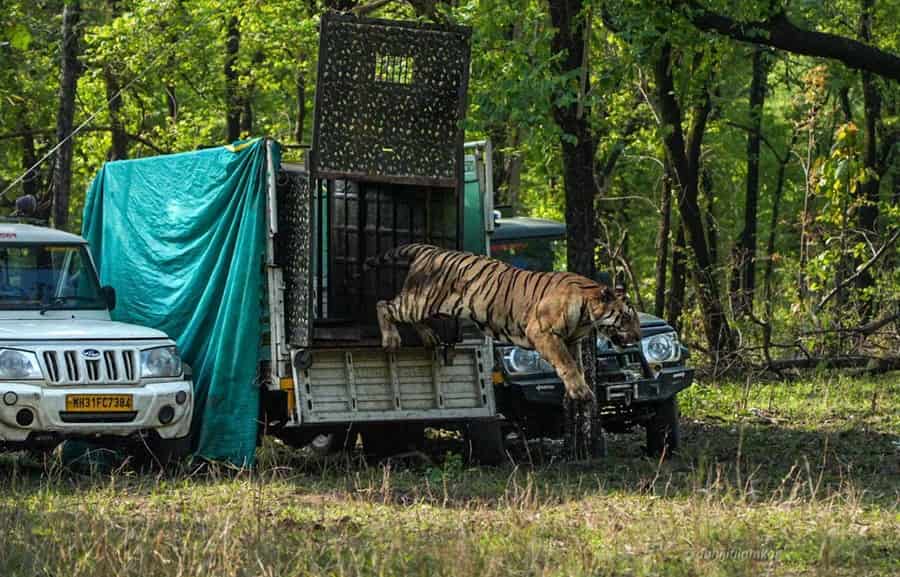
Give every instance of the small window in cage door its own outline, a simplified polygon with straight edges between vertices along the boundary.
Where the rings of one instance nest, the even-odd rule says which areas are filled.
[[[398,84],[412,84],[414,68],[414,60],[412,56],[406,55],[384,54],[376,53],[375,66],[375,81],[378,82]]]

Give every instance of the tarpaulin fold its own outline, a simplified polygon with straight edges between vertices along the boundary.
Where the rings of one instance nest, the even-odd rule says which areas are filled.
[[[87,193],[82,232],[89,243],[103,283],[115,287],[118,303],[112,318],[163,330],[176,341],[183,358],[193,369],[195,400],[192,433],[195,454],[206,459],[227,461],[240,467],[254,464],[259,400],[256,371],[260,348],[261,318],[260,294],[264,294],[265,218],[267,165],[265,139],[258,139],[229,146],[178,154],[107,163],[96,176]],[[277,145],[272,143],[275,167],[279,166]]]

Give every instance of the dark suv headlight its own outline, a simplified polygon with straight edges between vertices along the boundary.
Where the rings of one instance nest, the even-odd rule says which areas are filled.
[[[537,351],[520,348],[521,347],[511,346],[501,350],[502,360],[505,369],[508,374],[526,374],[555,372],[552,366],[546,361],[541,356]]]
[[[658,364],[679,361],[681,356],[681,346],[676,332],[672,331],[645,337],[641,340],[641,346],[644,357],[650,364]]]

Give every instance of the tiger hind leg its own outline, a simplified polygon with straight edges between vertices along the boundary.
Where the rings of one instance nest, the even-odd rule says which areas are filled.
[[[396,324],[398,320],[397,309],[395,301],[379,301],[376,305],[376,309],[379,326],[382,336],[382,348],[388,351],[397,351],[401,346],[401,338],[398,330]]]
[[[438,347],[441,342],[436,332],[428,325],[420,322],[421,323],[414,323],[413,325],[425,347],[429,349],[434,349]]]

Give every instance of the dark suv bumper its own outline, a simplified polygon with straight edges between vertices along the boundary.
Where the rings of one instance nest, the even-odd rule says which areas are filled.
[[[602,382],[604,376],[599,374],[596,389],[600,405],[627,405],[660,401],[671,397],[692,384],[694,369],[682,367],[662,368],[656,378],[647,378],[635,380],[614,382]],[[528,377],[516,379],[506,376],[505,385],[518,388],[526,402],[561,406],[565,387],[557,377]]]
[[[671,397],[692,384],[694,370],[682,367],[662,369],[656,378],[613,383],[597,384],[598,402],[602,404],[628,404],[660,401]]]

